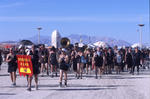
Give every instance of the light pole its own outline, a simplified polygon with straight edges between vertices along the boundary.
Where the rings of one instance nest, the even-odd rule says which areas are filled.
[[[142,27],[145,25],[143,24],[138,24],[138,25],[140,28],[140,46],[142,50]]]
[[[40,44],[40,30],[43,28],[39,27],[37,28],[39,32],[38,35],[38,44]]]

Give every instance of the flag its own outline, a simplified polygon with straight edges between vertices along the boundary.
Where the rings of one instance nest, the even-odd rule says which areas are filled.
[[[32,65],[31,56],[27,55],[17,55],[17,60],[20,77],[21,75],[26,76],[27,75],[32,76],[33,74],[33,69]]]

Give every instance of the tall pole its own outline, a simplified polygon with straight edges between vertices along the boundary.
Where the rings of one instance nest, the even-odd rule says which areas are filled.
[[[140,46],[141,48],[139,49],[142,49],[142,26],[143,28],[144,24],[138,24],[138,25],[140,28]]]
[[[40,30],[43,28],[39,27],[37,28],[39,32],[38,33],[38,44],[40,44]]]

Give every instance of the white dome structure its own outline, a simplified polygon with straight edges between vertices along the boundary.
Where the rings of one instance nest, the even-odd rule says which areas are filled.
[[[59,30],[55,30],[52,32],[51,39],[51,45],[55,47],[55,48],[59,48],[60,46],[61,35],[60,34],[58,31]]]
[[[101,41],[99,41],[93,44],[98,47],[102,47],[105,48],[110,46],[106,43]]]

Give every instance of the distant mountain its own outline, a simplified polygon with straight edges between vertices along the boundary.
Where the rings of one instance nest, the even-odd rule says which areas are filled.
[[[71,40],[72,43],[79,42],[81,37],[81,40],[82,38],[83,43],[87,44],[90,43],[94,43],[98,41],[102,41],[108,44],[113,47],[113,46],[117,45],[118,46],[131,46],[131,44],[123,40],[117,40],[112,38],[104,37],[96,37],[94,36],[90,37],[86,35],[81,35],[81,36],[76,34],[72,34],[67,37]]]
[[[40,36],[40,43],[42,44],[46,44],[50,45],[51,39],[51,37],[47,36]],[[26,40],[30,40],[31,41],[35,44],[38,44],[38,35],[35,35],[35,36],[28,38],[26,38]]]
[[[81,38],[83,43],[87,44],[91,43],[91,44],[96,42],[98,41],[102,41],[108,44],[113,47],[113,46],[117,45],[118,46],[131,46],[131,44],[123,40],[117,40],[113,38],[103,37],[98,37],[94,36],[90,37],[86,35],[71,34],[71,35],[68,36],[68,37],[71,41],[72,44],[79,42],[80,42],[80,38]],[[49,36],[40,36],[40,43],[43,44],[51,45],[51,37]],[[33,42],[35,44],[39,43],[38,42],[38,35],[36,35],[34,36],[29,38],[25,38],[25,40],[29,40]],[[4,42],[8,43],[13,43],[11,42],[16,43],[22,40],[17,40],[19,41],[9,41],[1,42],[2,43],[6,43]]]
[[[102,41],[108,43],[111,47],[112,45],[112,47],[116,45],[119,46],[131,46],[131,44],[123,40],[117,40],[112,38],[104,37],[96,37],[94,36],[90,37],[86,35],[71,34],[71,35],[68,36],[68,37],[71,41],[72,45],[73,44],[77,42],[80,42],[80,38],[81,38],[83,43],[87,44],[90,43],[94,43],[98,41]],[[42,44],[46,44],[50,45],[51,43],[51,37],[49,36],[40,36],[40,41]],[[36,34],[35,36],[28,38],[27,39],[27,40],[31,40],[33,43],[37,44],[38,40],[38,36]]]
[[[17,43],[17,41],[3,41],[1,42],[0,43]]]

